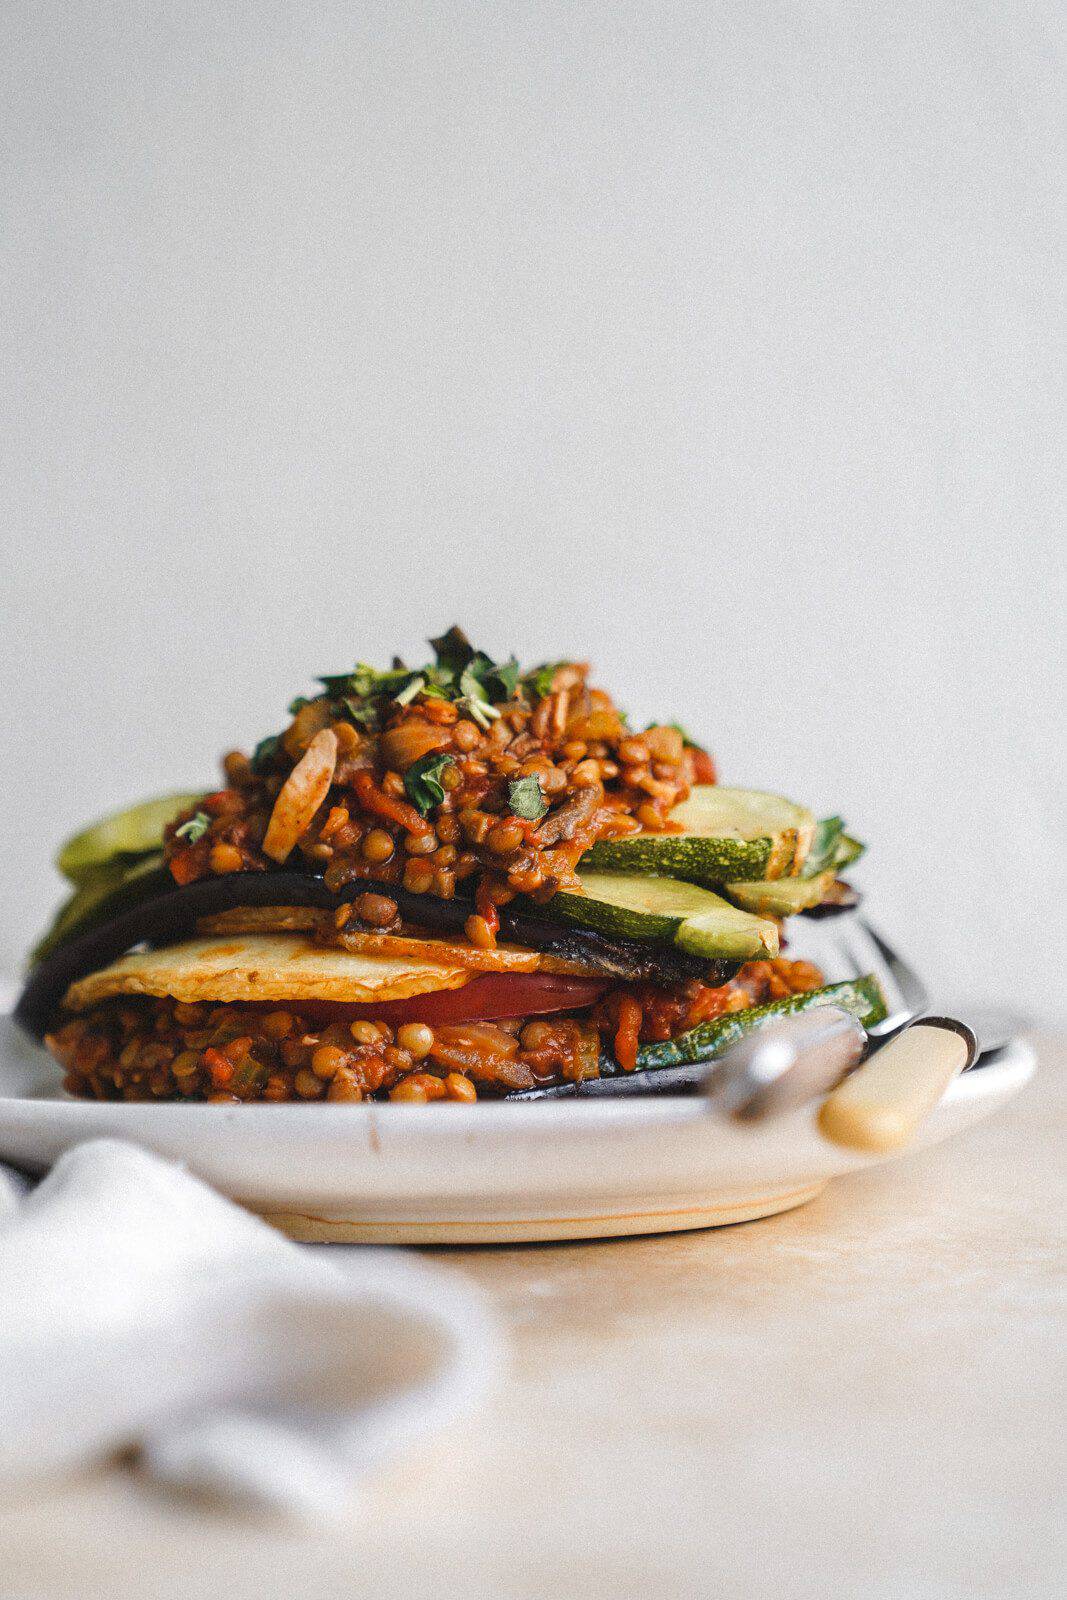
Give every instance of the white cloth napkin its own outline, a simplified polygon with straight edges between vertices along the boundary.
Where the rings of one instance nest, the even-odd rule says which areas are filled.
[[[464,1413],[484,1396],[497,1367],[499,1341],[480,1295],[459,1277],[395,1252],[296,1245],[171,1162],[115,1140],[94,1140],[68,1151],[35,1189],[0,1169],[0,1484],[56,1471],[137,1444],[146,1470],[168,1484],[302,1515],[329,1516],[351,1504],[351,1490],[363,1473],[402,1445]]]

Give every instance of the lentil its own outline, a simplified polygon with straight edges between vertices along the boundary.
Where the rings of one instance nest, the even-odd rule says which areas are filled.
[[[400,1026],[397,1031],[397,1043],[416,1060],[422,1060],[432,1049],[434,1038],[432,1030],[426,1025],[421,1023],[408,1023]]]
[[[348,1053],[334,1045],[322,1044],[312,1053],[310,1064],[311,1070],[318,1079],[331,1080],[339,1069],[347,1065]]]
[[[301,704],[269,752],[252,762],[236,751],[223,760],[226,786],[198,802],[210,820],[206,833],[191,844],[178,830],[192,811],[165,829],[164,852],[175,881],[188,884],[209,874],[275,869],[297,845],[293,859],[323,872],[324,884],[335,892],[368,875],[385,884],[403,884],[410,892],[450,898],[467,883],[548,900],[558,887],[574,887],[577,863],[592,843],[630,831],[663,832],[671,811],[696,782],[713,782],[715,765],[671,726],[654,726],[638,733],[627,729],[609,694],[589,685],[586,665],[571,663],[521,679],[508,699],[496,684],[485,716],[470,716],[470,698],[455,678],[443,694],[435,668],[410,678],[398,700],[394,688],[349,688],[344,679],[327,680],[327,691]],[[510,786],[515,776],[536,776],[549,811],[534,828],[510,810]],[[421,790],[416,806],[407,786],[413,765],[429,758],[435,788]],[[365,703],[357,728],[351,695]],[[432,861],[430,873],[412,865]],[[473,909],[484,917],[484,896]]]
[[[376,864],[384,863],[393,855],[395,847],[393,837],[382,828],[373,828],[366,834],[362,844],[362,854],[367,861]]]
[[[583,1014],[540,1017],[508,1023],[474,1022],[432,1028],[420,1022],[401,1022],[395,1033],[385,1020],[366,1017],[320,1021],[302,1013],[299,1003],[285,1009],[251,1004],[190,1007],[168,1000],[137,997],[108,1000],[87,1014],[63,1018],[45,1042],[65,1069],[65,1087],[76,1096],[106,1100],[184,1099],[226,1102],[311,1100],[351,1101],[384,1096],[401,1101],[474,1100],[480,1093],[497,1094],[539,1083],[578,1081],[597,1074],[600,1049],[612,1050],[624,1069],[632,1068],[640,1044],[668,1039],[711,1017],[821,986],[824,977],[810,962],[780,959],[746,964],[730,983],[715,989],[694,981],[664,988],[650,984],[621,984]]]
[[[417,894],[428,893],[431,887],[434,874],[433,866],[421,858],[409,859],[404,869],[403,886],[409,892]]]
[[[503,822],[493,827],[488,834],[486,842],[490,851],[495,855],[508,855],[519,849],[523,842],[523,830],[519,824],[514,822]]]
[[[351,1036],[358,1045],[372,1045],[378,1043],[382,1037],[378,1027],[371,1021],[358,1020],[351,1023],[350,1030]]]
[[[467,938],[470,943],[478,948],[487,949],[493,948],[496,942],[495,933],[486,918],[480,915],[473,915],[465,920],[464,930]]]
[[[396,902],[389,898],[372,892],[368,892],[359,896],[354,903],[357,916],[369,925],[382,928],[387,927],[397,920],[398,910]]]
[[[229,873],[241,871],[244,864],[241,852],[234,845],[224,842],[216,843],[211,849],[209,859],[212,872],[218,875],[225,875]]]
[[[477,1100],[477,1091],[470,1079],[461,1073],[451,1072],[446,1075],[444,1081],[449,1099],[460,1102],[472,1103]]]

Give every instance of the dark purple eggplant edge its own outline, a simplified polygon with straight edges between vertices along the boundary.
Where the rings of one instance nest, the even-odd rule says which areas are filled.
[[[193,935],[199,918],[241,906],[296,905],[332,910],[368,891],[385,894],[396,902],[404,918],[435,931],[455,932],[474,909],[470,901],[412,894],[396,886],[365,879],[348,884],[339,894],[328,889],[322,879],[306,873],[282,870],[277,872],[230,874],[164,890],[62,944],[33,968],[14,1010],[15,1021],[39,1039],[53,1021],[68,986],[140,944],[162,945]],[[501,912],[501,932],[520,943],[566,958],[586,960],[610,977],[671,983],[693,977],[725,983],[738,970],[736,962],[707,962],[662,945],[644,946],[638,941],[614,940],[590,931],[559,926],[522,908],[504,907]]]

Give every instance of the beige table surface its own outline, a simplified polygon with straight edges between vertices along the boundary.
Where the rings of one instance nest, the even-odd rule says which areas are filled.
[[[897,1166],[835,1183],[810,1206],[780,1218],[700,1233],[584,1245],[427,1252],[472,1275],[491,1295],[512,1332],[512,1368],[490,1408],[388,1473],[332,1530],[297,1534],[167,1501],[118,1467],[0,1506],[0,1595],[6,1600],[46,1597],[315,1597],[740,1596],[925,1600],[1064,1593],[1064,1113],[1067,1106],[1067,1040],[1042,1039],[1039,1078],[993,1122]]]

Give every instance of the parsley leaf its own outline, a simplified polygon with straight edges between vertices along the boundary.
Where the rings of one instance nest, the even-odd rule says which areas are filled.
[[[537,821],[548,811],[548,804],[544,797],[538,777],[533,774],[510,781],[508,787],[509,807],[513,814],[528,820]]]
[[[198,810],[193,816],[175,830],[175,836],[185,839],[189,845],[194,844],[207,833],[211,822],[210,816],[205,812]]]
[[[445,798],[445,791],[440,781],[441,775],[446,767],[452,764],[452,759],[449,755],[436,752],[430,752],[409,767],[404,776],[404,785],[407,795],[413,804],[424,817]]]

